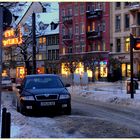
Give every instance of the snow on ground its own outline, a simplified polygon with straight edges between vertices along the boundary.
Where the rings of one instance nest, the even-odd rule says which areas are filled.
[[[46,117],[39,118],[35,117],[27,117],[22,115],[15,110],[11,105],[10,100],[12,103],[12,99],[11,101],[9,96],[9,101],[2,100],[4,101],[4,106],[2,101],[2,108],[5,107],[6,107],[11,114],[11,118],[12,122],[11,127],[11,138],[21,138],[30,136],[32,138],[42,138],[62,137],[64,138],[71,137],[64,133],[57,127],[56,122],[53,118],[47,118],[46,120]],[[134,94],[134,99],[131,99],[131,98],[130,94],[127,94],[126,91],[126,86],[124,82],[117,82],[113,83],[105,82],[94,82],[94,83],[84,86],[72,86],[69,88],[68,89],[72,95],[75,94],[82,96],[89,99],[90,100],[94,100],[99,101],[116,104],[133,107],[135,108],[138,107],[139,109],[140,105],[140,89],[136,90],[136,94]],[[47,131],[43,130],[43,126],[47,126],[48,130],[46,134],[46,132]],[[42,124],[42,126],[41,127],[37,124]],[[56,135],[57,134],[58,135],[54,136],[54,131]],[[33,124],[36,124],[36,127],[34,127],[35,125]],[[72,136],[75,137],[77,136]],[[26,118],[26,122],[25,120]]]
[[[117,104],[134,108],[139,108],[140,106],[140,87],[139,85],[139,89],[137,89],[133,99],[131,98],[131,94],[127,94],[126,85],[126,83],[121,81],[112,83],[108,82],[97,82],[84,86],[73,86],[69,88],[69,90],[71,93],[72,94],[77,94],[84,97],[89,99],[90,100],[94,100],[108,103],[112,103]],[[139,84],[140,86],[140,83]]]

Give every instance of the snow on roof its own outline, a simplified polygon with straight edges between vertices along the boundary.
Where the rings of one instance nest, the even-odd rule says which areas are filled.
[[[59,10],[59,6],[58,2],[50,2],[50,4],[49,2],[47,6],[45,6],[47,10],[47,12],[59,11],[57,10]],[[50,5],[50,6],[49,7],[49,5]]]
[[[54,12],[50,12],[46,13],[48,12],[44,13],[36,13],[36,29],[39,35],[46,35],[50,34],[48,35],[54,34],[58,34],[59,32],[59,24],[55,30],[51,30],[51,23],[53,22],[58,24],[59,20],[59,15],[58,11],[52,11]],[[39,23],[40,23],[42,22],[44,24],[48,24],[47,28],[43,30],[39,30]],[[31,26],[32,22],[31,23],[32,18],[30,16],[26,22],[27,24]]]
[[[59,32],[59,24],[55,30],[51,30],[51,26],[50,23],[46,30],[40,31],[39,32],[40,35],[49,35],[58,34]]]
[[[20,6],[20,4],[15,7],[11,9],[12,14],[19,17],[16,19],[18,20],[14,21],[15,22],[13,26],[15,25],[15,27],[18,23],[19,25],[19,21],[20,22],[22,18],[25,14],[30,6],[31,6],[32,2],[28,2],[23,5],[25,6]]]
[[[36,21],[37,25],[39,22],[43,22],[45,24],[50,24],[51,22],[58,23],[59,19],[59,15],[58,11],[54,11],[56,12],[46,13],[37,13],[36,16]]]

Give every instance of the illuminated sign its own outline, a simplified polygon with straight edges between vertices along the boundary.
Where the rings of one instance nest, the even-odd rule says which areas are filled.
[[[100,65],[107,65],[107,61],[100,61]]]
[[[13,29],[7,30],[4,32],[4,36],[3,45],[5,47],[13,46],[14,45],[18,45],[22,44],[22,34],[19,26],[18,30],[19,28],[18,33],[19,36],[17,37],[15,34],[15,30]]]

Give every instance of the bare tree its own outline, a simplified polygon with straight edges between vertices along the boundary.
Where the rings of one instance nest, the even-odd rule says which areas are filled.
[[[65,71],[71,72],[69,73],[72,74],[72,81],[74,77],[74,73],[75,71],[79,66],[79,62],[81,61],[81,57],[77,55],[71,54],[67,54],[69,55],[61,56],[60,61],[61,65],[63,62]]]

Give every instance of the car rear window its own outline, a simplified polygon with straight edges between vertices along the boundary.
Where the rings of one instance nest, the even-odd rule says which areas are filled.
[[[25,81],[25,89],[38,89],[53,88],[63,88],[64,87],[61,80],[57,77],[29,77],[31,78],[27,78]]]

